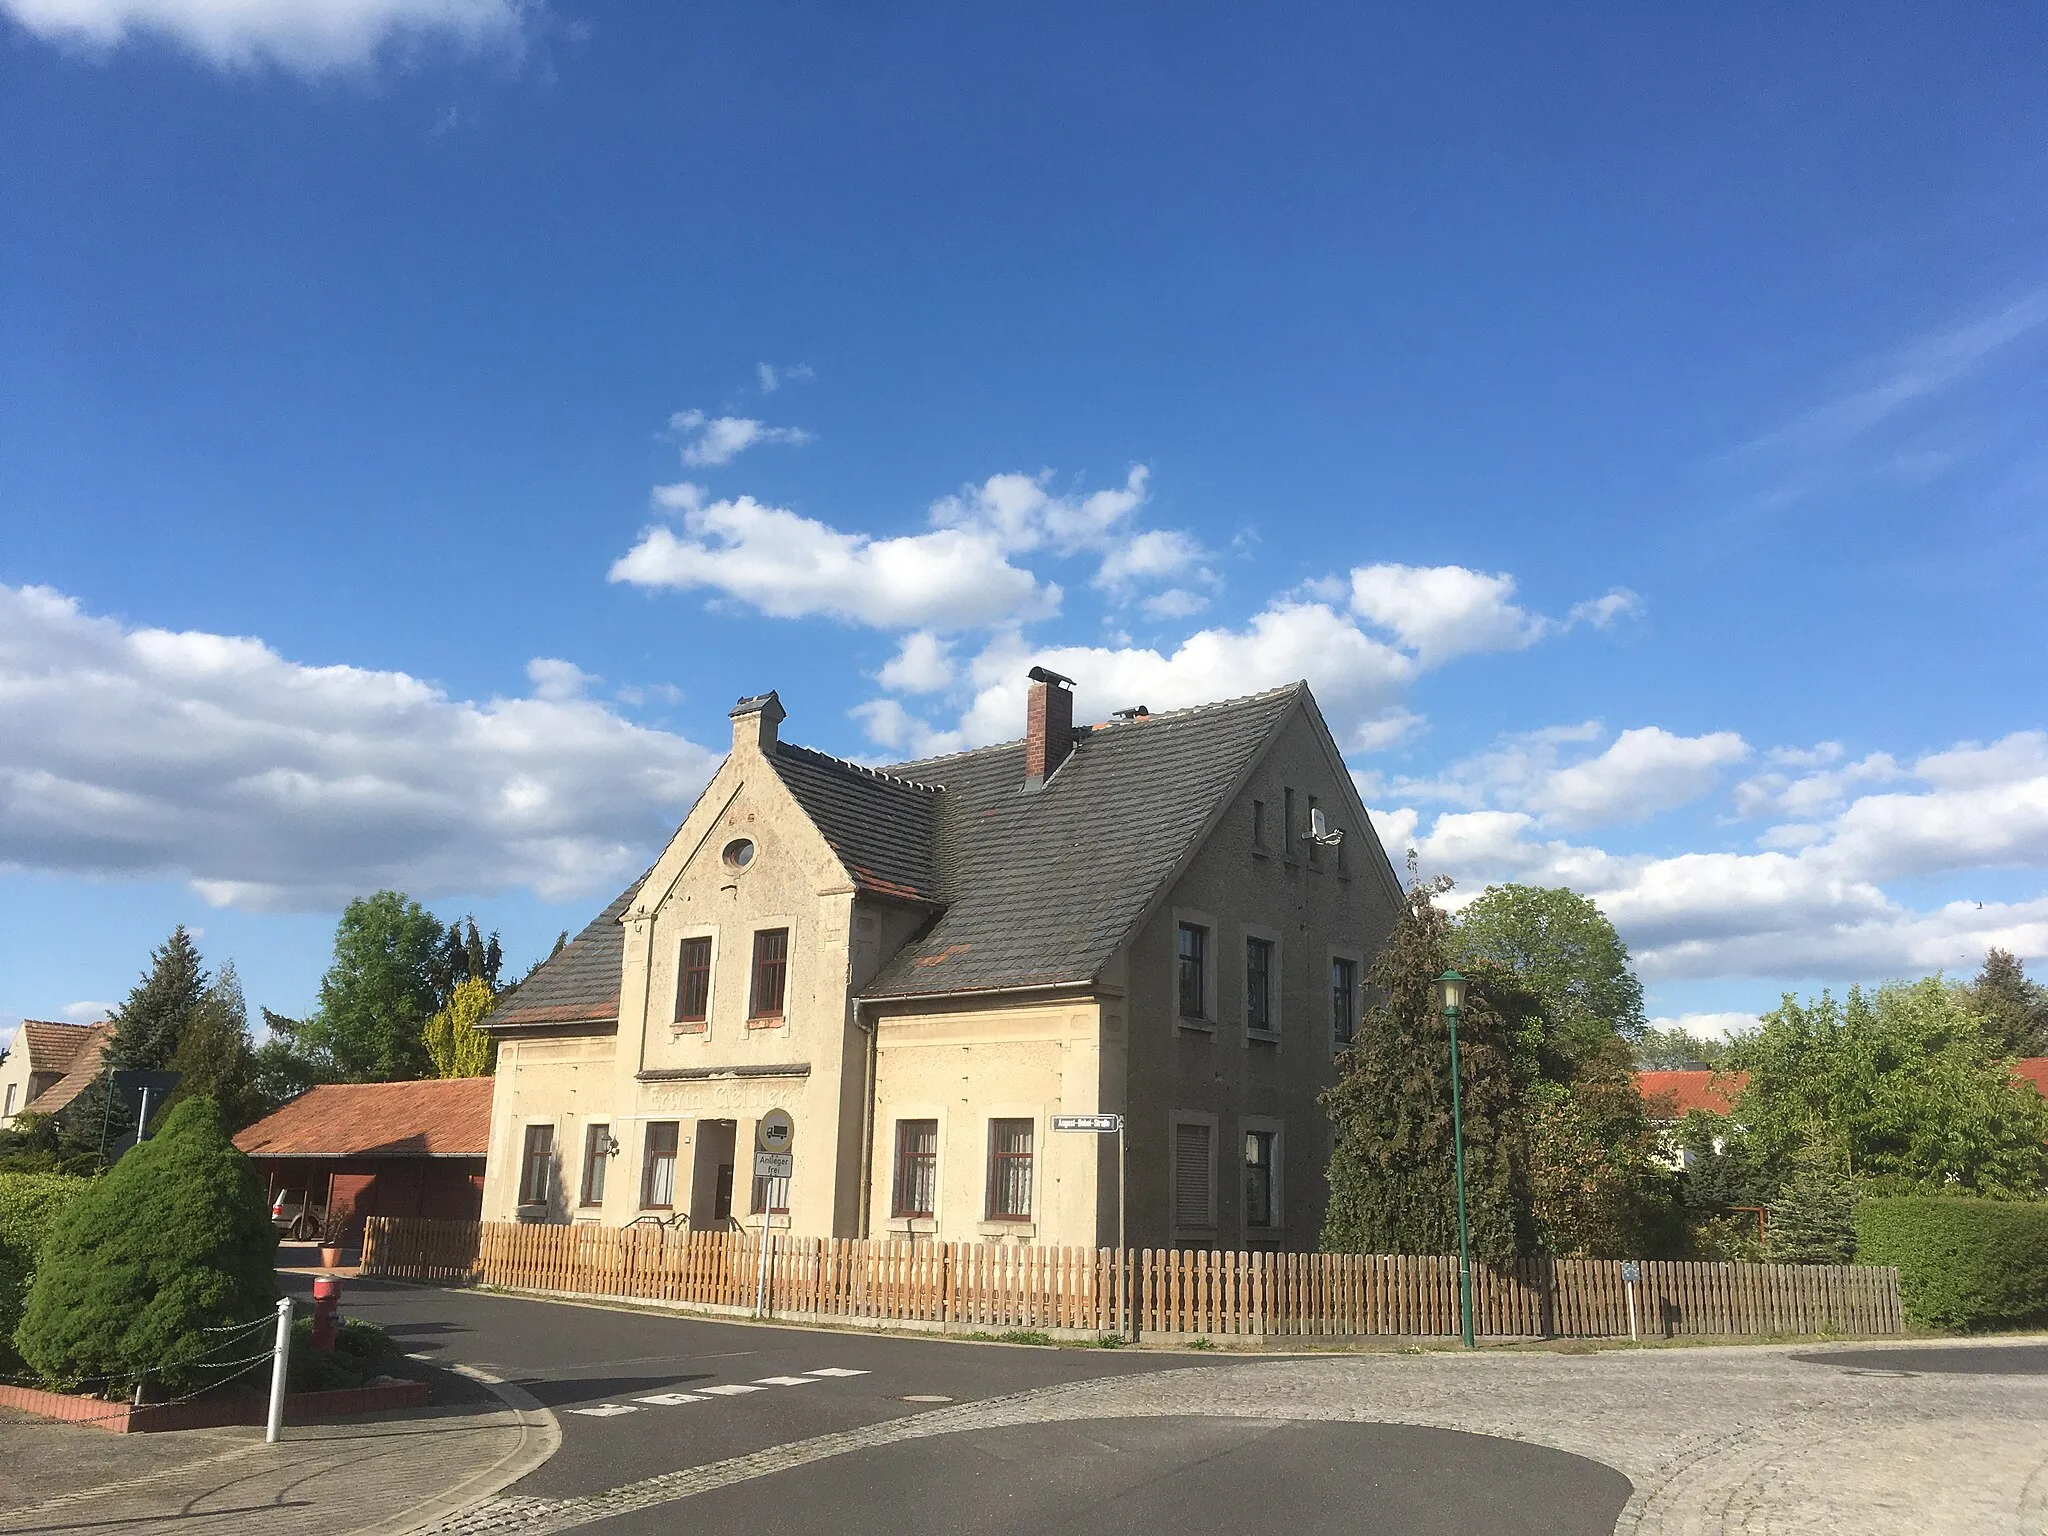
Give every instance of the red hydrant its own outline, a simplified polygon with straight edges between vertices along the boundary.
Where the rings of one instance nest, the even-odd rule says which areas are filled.
[[[323,1276],[314,1278],[313,1287],[314,1300],[311,1335],[312,1348],[319,1351],[330,1352],[335,1349],[336,1331],[339,1320],[338,1307],[342,1286],[341,1279],[334,1277]]]

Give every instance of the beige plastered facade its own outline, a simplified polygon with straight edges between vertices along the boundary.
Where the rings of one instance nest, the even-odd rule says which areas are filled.
[[[1316,1096],[1335,1079],[1333,958],[1352,961],[1359,984],[1351,1015],[1363,1013],[1365,970],[1396,916],[1399,888],[1321,718],[1296,707],[1113,959],[1091,979],[1056,988],[914,1000],[856,1001],[861,990],[931,915],[929,907],[862,894],[763,755],[776,723],[758,713],[736,716],[733,750],[627,910],[617,1026],[587,1025],[501,1041],[484,1215],[489,1220],[625,1222],[686,1211],[693,1230],[761,1226],[751,1175],[757,1124],[772,1109],[794,1121],[793,1174],[776,1228],[806,1234],[1098,1246],[1117,1242],[1120,1198],[1129,1191],[1124,1235],[1133,1246],[1313,1247],[1322,1223],[1330,1132]],[[992,1121],[1033,1122],[1032,1211],[1022,1220],[989,1217]],[[899,1215],[897,1132],[902,1121],[937,1122],[936,1197],[930,1215]],[[754,934],[788,929],[787,1006],[773,1020],[748,1018]],[[681,942],[697,936],[712,940],[713,981],[704,1025],[675,1024]],[[1181,1018],[1176,985],[1176,936],[1183,921],[1206,928],[1209,959],[1203,1018]],[[1249,1131],[1268,1132],[1275,1155],[1273,1224],[1248,1226],[1241,1150]],[[1246,1028],[1245,941],[1256,936],[1275,946],[1274,1029]],[[554,1126],[555,1172],[546,1202],[520,1205],[522,1147],[532,1124]],[[678,1146],[672,1206],[647,1211],[648,1129],[672,1125]],[[1177,1127],[1208,1126],[1207,1205],[1195,1222],[1176,1165],[1193,1144]],[[1125,1114],[1125,1168],[1114,1136],[1053,1131],[1054,1115]],[[590,1126],[613,1139],[599,1203],[582,1203]],[[1341,852],[1306,842],[1312,800],[1347,837]],[[724,851],[741,837],[755,845],[752,860],[736,869]],[[720,1200],[720,1168],[732,1169],[729,1213]]]

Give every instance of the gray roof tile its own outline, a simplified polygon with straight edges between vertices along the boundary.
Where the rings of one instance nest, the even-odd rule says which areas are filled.
[[[938,785],[938,894],[946,910],[928,932],[896,955],[864,992],[871,999],[1089,980],[1108,960],[1279,723],[1306,690],[1295,684],[1249,697],[1080,731],[1073,753],[1038,793],[1024,793],[1024,746],[1016,742],[884,770],[900,778]]]
[[[616,1025],[621,980],[624,940],[621,917],[651,870],[644,873],[606,907],[604,911],[488,1013],[483,1026],[492,1030],[542,1027],[547,1025],[604,1022]]]
[[[937,893],[934,816],[939,792],[932,786],[863,767],[802,747],[778,742],[771,760],[779,776],[863,891],[901,899],[932,901]]]

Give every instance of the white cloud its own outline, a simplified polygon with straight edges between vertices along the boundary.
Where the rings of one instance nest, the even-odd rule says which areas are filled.
[[[1468,900],[1487,884],[1510,880],[1570,886],[1596,898],[1631,945],[1648,979],[1756,976],[1837,979],[1973,968],[1993,944],[2028,958],[2048,957],[2048,897],[2011,901],[1954,900],[1919,910],[1885,888],[1904,877],[1960,879],[1979,869],[2048,869],[2048,736],[2025,731],[1988,745],[1968,744],[1920,759],[1907,775],[1922,787],[1862,795],[1826,818],[1773,828],[1766,851],[1622,854],[1545,835],[1545,822],[1526,810],[1489,809],[1441,813],[1423,832],[1421,814],[1397,802],[1375,822],[1401,830],[1418,849],[1426,871],[1450,873],[1461,882],[1456,901]],[[1384,805],[1387,787],[1361,775],[1361,787]]]
[[[1679,1029],[1696,1038],[1725,1039],[1759,1028],[1762,1020],[1756,1015],[1742,1012],[1700,1012],[1668,1016],[1659,1016],[1648,1020],[1652,1026],[1661,1030]]]
[[[1360,752],[1383,751],[1401,744],[1416,734],[1426,722],[1422,715],[1397,707],[1361,722],[1352,733],[1349,749]]]
[[[1715,787],[1722,767],[1748,756],[1749,748],[1739,735],[1725,731],[1694,737],[1678,736],[1653,726],[1626,730],[1600,755],[1553,772],[1535,786],[1529,804],[1542,813],[1547,824],[1573,829],[1635,822],[1691,802]]]
[[[1170,588],[1143,599],[1139,607],[1146,616],[1157,621],[1168,621],[1187,618],[1203,611],[1210,605],[1208,596],[1183,588]]]
[[[810,382],[815,379],[815,372],[808,364],[800,363],[780,367],[769,363],[764,362],[756,364],[756,376],[762,394],[772,394],[785,383]]]
[[[906,760],[919,759],[957,751],[963,744],[959,732],[935,729],[895,699],[877,698],[857,706],[848,713],[862,722],[868,736],[873,742]]]
[[[745,497],[706,503],[696,486],[659,487],[656,504],[684,510],[684,534],[659,525],[644,530],[639,542],[611,567],[609,580],[651,587],[709,588],[748,603],[771,617],[829,616],[882,628],[958,629],[1045,616],[1057,609],[1060,589],[1009,563],[997,541],[985,532],[948,529],[888,539],[841,533],[825,524]]]
[[[713,418],[696,409],[672,415],[669,424],[671,432],[684,441],[681,451],[682,462],[691,467],[716,467],[728,464],[741,453],[754,446],[767,443],[803,444],[812,439],[803,429],[769,426],[756,419],[725,416]]]
[[[598,676],[586,672],[569,661],[556,658],[534,658],[528,662],[526,670],[536,698],[554,701],[573,699],[581,696],[591,684],[602,680]]]
[[[1139,582],[1175,580],[1199,568],[1206,553],[1199,542],[1182,530],[1146,530],[1116,545],[1105,555],[1093,584],[1111,592],[1120,592]]]
[[[950,685],[955,674],[946,643],[930,631],[914,631],[904,637],[896,653],[876,676],[882,686],[895,692],[928,693],[940,691]]]
[[[244,67],[267,61],[309,74],[367,65],[387,46],[437,37],[469,48],[487,44],[516,44],[534,7],[526,0],[0,0],[0,10],[33,34],[58,44],[107,51],[142,33],[165,38],[219,67]]]
[[[1811,771],[1795,775],[1770,770],[1745,781],[1735,788],[1736,814],[1746,817],[1777,815],[1805,819],[1839,810],[1857,785],[1895,781],[1904,774],[1890,754],[1874,753],[1858,762],[1836,766],[1844,753],[1839,743],[1823,743],[1813,749],[1778,749],[1766,755],[1766,761],[1776,765],[1807,768]]]
[[[76,1023],[97,1023],[107,1018],[114,1012],[117,1005],[110,1003],[86,1000],[66,1003],[60,1011],[66,1021]]]
[[[1645,605],[1639,595],[1626,588],[1616,588],[1597,598],[1585,600],[1573,605],[1568,612],[1567,627],[1583,623],[1604,631],[1625,618],[1641,617],[1645,610]]]
[[[293,663],[254,638],[124,627],[47,588],[0,588],[0,867],[90,877],[183,878],[213,903],[272,909],[330,909],[354,895],[389,885],[422,897],[529,887],[548,900],[604,892],[639,870],[707,778],[717,757],[681,737],[633,725],[599,703],[580,698],[460,700],[407,673]]]
[[[934,527],[968,530],[993,536],[1007,552],[1028,552],[1045,546],[1061,555],[1114,548],[1129,521],[1148,496],[1149,468],[1140,464],[1129,471],[1124,485],[1079,496],[1056,496],[1046,489],[1051,474],[1002,473],[934,502],[929,515]]]
[[[1102,720],[1115,709],[1143,704],[1156,712],[1243,695],[1307,677],[1342,746],[1369,720],[1394,705],[1417,669],[1413,658],[1363,633],[1354,623],[1325,604],[1282,601],[1260,612],[1243,629],[1213,628],[1195,632],[1169,653],[1147,647],[1031,646],[1014,634],[1000,636],[973,661],[969,677],[977,692],[959,728],[968,743],[1012,739],[1022,733],[1027,668],[1037,662],[1077,679],[1076,720]]]
[[[1524,649],[1545,635],[1550,622],[1514,604],[1515,579],[1504,573],[1489,575],[1458,566],[1420,567],[1376,563],[1351,571],[1351,609],[1370,623],[1392,632],[1404,647],[1416,651],[1424,666],[1434,666],[1462,654]]]

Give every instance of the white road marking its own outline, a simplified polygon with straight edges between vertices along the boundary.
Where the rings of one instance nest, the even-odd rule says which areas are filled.
[[[689,1391],[676,1390],[636,1397],[632,1403],[607,1403],[568,1409],[571,1414],[604,1419],[643,1411],[640,1405],[663,1408],[701,1402],[716,1397],[730,1397],[764,1391],[773,1386],[793,1386],[817,1384],[825,1380],[855,1377],[870,1374],[867,1370],[825,1366],[800,1375],[780,1375],[761,1378],[752,1383],[724,1383],[701,1386]],[[907,1401],[948,1401],[952,1399],[912,1399]]]
[[[843,1378],[869,1374],[866,1370],[843,1368],[821,1368],[804,1373],[810,1376],[824,1378]]]
[[[756,1379],[761,1385],[791,1386],[810,1384],[817,1384],[817,1379],[813,1376],[782,1375]]]
[[[724,1396],[736,1395],[764,1390],[759,1386],[740,1384],[710,1385],[700,1389],[702,1393]]]
[[[671,1406],[706,1400],[701,1394],[679,1391],[639,1397],[634,1400],[639,1403],[660,1406]]]
[[[639,1412],[638,1408],[630,1405],[605,1404],[593,1407],[569,1409],[569,1411],[581,1415],[604,1418]]]

